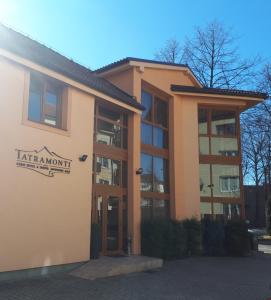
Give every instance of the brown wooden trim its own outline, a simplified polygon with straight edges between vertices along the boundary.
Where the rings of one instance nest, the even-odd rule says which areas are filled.
[[[141,152],[147,154],[154,156],[158,156],[167,159],[169,158],[169,151],[166,149],[154,147],[155,146],[145,144],[141,144]]]
[[[239,204],[243,204],[242,199],[238,197],[239,198],[223,197],[202,197],[200,198],[201,202],[218,203],[222,203]]]
[[[229,165],[240,165],[241,163],[241,158],[237,156],[224,156],[206,155],[200,155],[199,160],[200,163],[205,164],[210,164]]]
[[[163,200],[170,200],[170,194],[166,193],[152,192],[142,191],[141,194],[141,196],[145,198],[149,198]]]
[[[94,143],[93,147],[94,149],[94,153],[100,156],[102,156],[108,158],[116,159],[121,160],[127,160],[128,158],[128,151],[125,149],[120,148],[104,144]]]

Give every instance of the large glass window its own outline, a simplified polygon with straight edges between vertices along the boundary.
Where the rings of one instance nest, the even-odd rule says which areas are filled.
[[[148,144],[158,148],[168,148],[168,104],[166,101],[159,98],[150,93],[143,90],[141,95],[142,103],[145,107],[145,111],[142,114],[141,139],[142,144]]]
[[[102,105],[98,105],[96,108],[95,134],[95,141],[99,144],[103,144],[120,148],[127,149],[127,115],[124,113],[110,109]]]
[[[142,114],[141,125],[141,145],[142,149],[141,160],[141,165],[143,172],[141,175],[141,189],[142,199],[141,204],[142,220],[157,218],[165,218],[169,217],[169,180],[168,159],[169,155],[168,146],[168,102],[164,100],[152,93],[142,90],[142,103],[146,109]]]
[[[42,123],[55,127],[62,127],[61,117],[62,111],[62,93],[63,87],[57,82],[46,78],[40,75],[31,74],[30,79],[29,95],[28,110],[28,118],[30,121]]]
[[[226,156],[231,157],[238,156],[239,154],[238,143],[236,131],[236,111],[213,110],[204,108],[200,108],[198,115],[199,146],[200,155]]]
[[[240,162],[241,162],[238,138],[238,128],[237,124],[238,116],[237,111],[226,108],[224,109],[201,107],[198,111],[199,152],[200,168],[200,185],[201,207],[201,214],[202,218],[208,218],[211,216],[215,218],[229,219],[235,216],[240,216],[241,207],[240,180]]]
[[[143,172],[141,176],[141,190],[144,191],[150,191],[155,192],[164,193],[168,192],[168,169],[167,164],[168,164],[167,160],[160,157],[158,157],[142,153],[141,156],[141,167],[143,168]]]

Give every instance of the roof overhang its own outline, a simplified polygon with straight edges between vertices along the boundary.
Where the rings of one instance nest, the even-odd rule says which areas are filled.
[[[56,79],[60,81],[76,88],[82,91],[110,102],[123,108],[130,111],[141,114],[142,110],[125,103],[92,88],[66,76],[57,72],[47,68],[15,54],[4,49],[0,48],[0,58],[2,58],[17,64],[25,67],[28,69],[36,71]]]
[[[268,98],[268,94],[253,91],[237,90],[213,88],[205,88],[207,87],[200,88],[188,86],[172,85],[171,86],[171,91],[176,94],[180,94],[190,96],[205,97],[212,98],[235,99],[249,101],[257,102],[261,102]]]
[[[202,87],[201,83],[198,80],[190,68],[186,65],[167,63],[157,61],[141,59],[131,58],[127,58],[122,60],[104,67],[96,70],[95,73],[104,77],[110,76],[117,73],[125,71],[131,68],[135,67],[139,68],[142,72],[144,72],[144,68],[167,70],[179,71],[183,72],[191,78],[194,84],[198,87]]]

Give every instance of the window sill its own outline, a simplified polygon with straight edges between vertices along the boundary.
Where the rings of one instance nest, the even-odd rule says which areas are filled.
[[[56,127],[41,123],[36,123],[38,122],[31,121],[27,119],[28,120],[23,120],[22,124],[26,126],[27,126],[38,129],[46,131],[57,134],[65,136],[69,136],[71,135],[70,130],[63,129],[57,128]]]

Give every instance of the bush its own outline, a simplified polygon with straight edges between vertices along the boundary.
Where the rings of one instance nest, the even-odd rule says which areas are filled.
[[[244,256],[248,254],[250,250],[249,236],[248,231],[247,225],[245,221],[239,220],[232,220],[227,222],[225,226],[225,249],[228,255],[233,256]]]
[[[213,256],[220,256],[225,255],[225,248],[224,244],[225,238],[224,227],[224,223],[220,221],[216,221],[207,219],[209,220],[206,220],[202,221],[203,243],[204,254],[206,255]]]
[[[145,221],[141,227],[141,248],[143,255],[167,259],[177,259],[186,256],[203,254],[214,256],[228,255],[235,256],[243,256],[248,254],[250,249],[249,236],[246,223],[240,220],[235,220],[229,221],[225,224],[220,221],[216,221],[206,220],[201,223],[195,219],[189,219],[182,221],[163,220],[157,219],[158,220]]]
[[[181,221],[163,220],[159,220],[144,221],[141,227],[141,246],[142,254],[148,256],[157,257],[165,259],[174,259],[181,258],[188,255],[197,254],[200,252],[200,226],[198,221],[194,220]]]
[[[187,254],[190,255],[197,255],[201,254],[202,250],[201,243],[201,223],[195,218],[191,218],[193,219],[187,219],[183,221],[183,225],[187,233]]]

